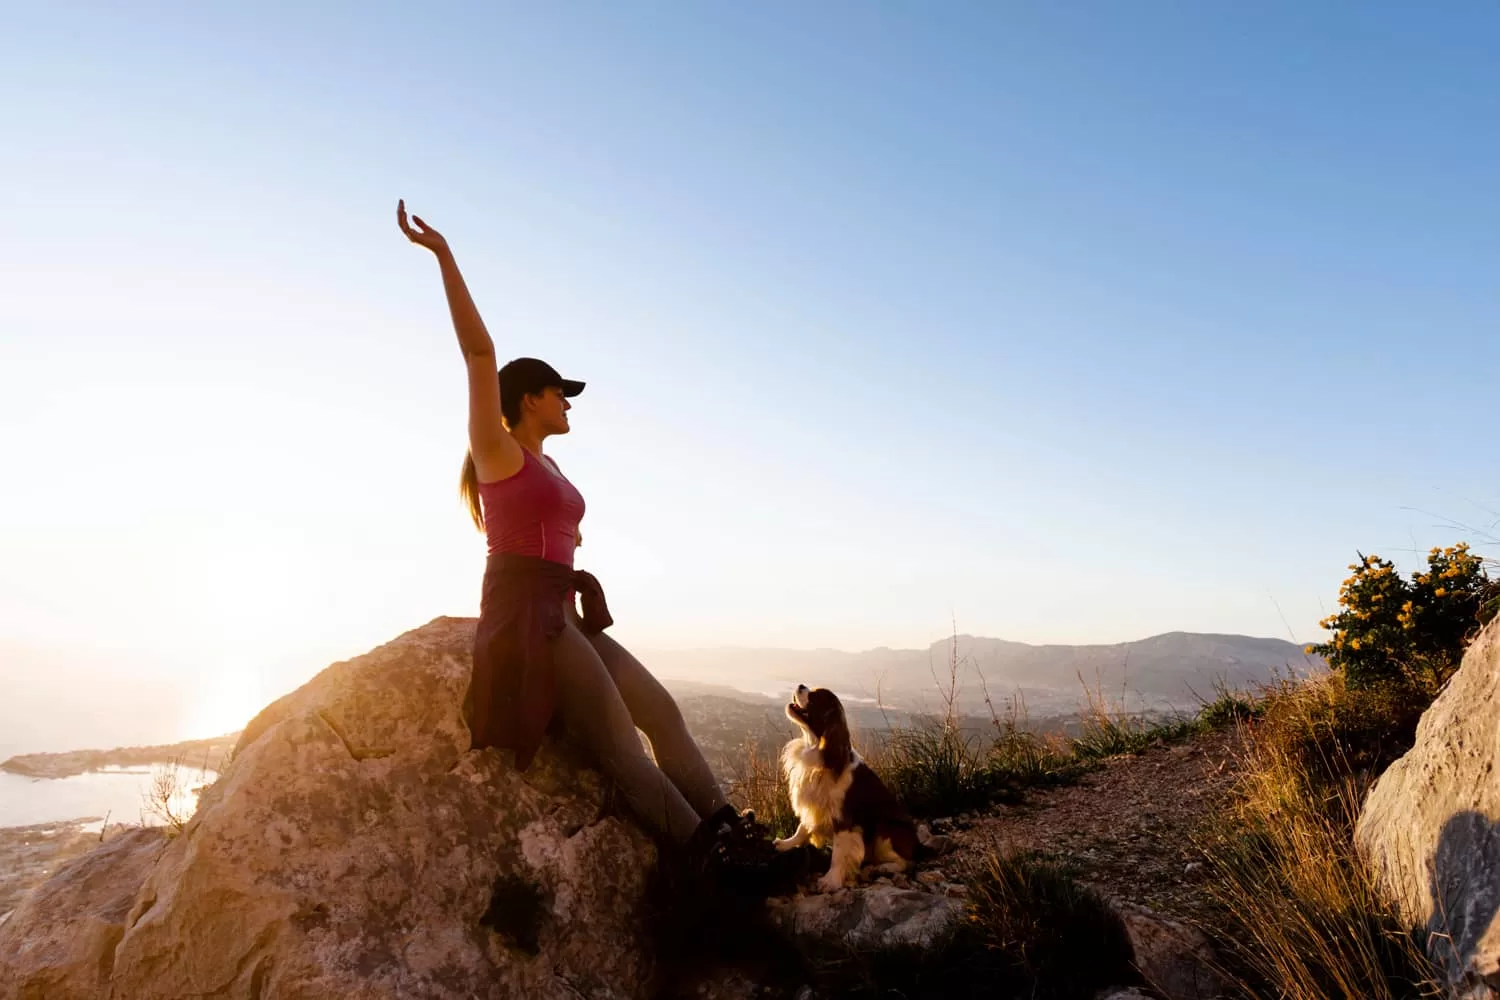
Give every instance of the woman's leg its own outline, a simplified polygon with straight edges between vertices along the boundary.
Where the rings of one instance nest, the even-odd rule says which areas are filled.
[[[571,622],[553,642],[554,666],[557,676],[557,708],[569,738],[592,753],[603,771],[616,782],[633,811],[646,824],[677,843],[686,843],[700,824],[701,816],[667,775],[650,758],[640,740],[632,714],[596,649]]]
[[[689,733],[676,702],[655,677],[630,653],[610,636],[600,633],[587,638],[612,678],[635,724],[646,734],[659,765],[701,817],[707,818],[729,802],[698,746]]]

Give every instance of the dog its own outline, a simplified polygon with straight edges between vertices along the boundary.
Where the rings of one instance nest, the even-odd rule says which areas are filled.
[[[790,741],[781,754],[793,810],[800,824],[792,836],[774,841],[775,849],[786,852],[810,843],[819,848],[832,842],[832,860],[828,873],[818,882],[821,892],[837,892],[867,861],[886,872],[910,871],[920,847],[916,825],[902,804],[852,747],[843,705],[832,691],[799,685],[784,712],[802,731],[802,738]]]

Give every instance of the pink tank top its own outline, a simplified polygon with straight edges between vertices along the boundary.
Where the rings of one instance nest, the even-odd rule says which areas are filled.
[[[489,554],[510,553],[546,559],[572,567],[578,527],[586,509],[582,495],[553,465],[551,469],[541,467],[544,461],[523,448],[523,466],[516,474],[506,479],[479,484]]]

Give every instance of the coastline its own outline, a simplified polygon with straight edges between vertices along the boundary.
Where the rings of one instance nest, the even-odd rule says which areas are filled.
[[[0,770],[20,776],[41,779],[61,779],[102,770],[144,768],[154,765],[178,765],[199,770],[218,771],[222,763],[232,752],[240,734],[236,732],[212,738],[149,746],[118,747],[107,750],[94,749],[60,752],[46,752],[16,755],[0,763]]]

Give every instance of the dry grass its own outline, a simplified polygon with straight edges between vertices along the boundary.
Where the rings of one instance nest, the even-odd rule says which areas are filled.
[[[191,776],[191,772],[183,767],[181,757],[174,757],[170,762],[154,767],[151,782],[143,794],[142,821],[165,827],[170,837],[180,832],[196,811],[198,797],[209,782],[209,772],[205,766],[197,770],[196,781]]]
[[[1268,694],[1260,724],[1248,724],[1236,809],[1203,835],[1202,844],[1212,876],[1207,888],[1226,915],[1220,938],[1235,968],[1230,971],[1247,997],[1286,1000],[1405,1000],[1440,993],[1423,953],[1423,936],[1400,923],[1393,902],[1383,896],[1354,844],[1353,830],[1360,806],[1383,761],[1397,749],[1405,712],[1391,716],[1394,701],[1349,689],[1335,676],[1299,685],[1284,685]]]
[[[972,915],[991,960],[1030,988],[1027,997],[1064,999],[1090,995],[1103,988],[1138,982],[1129,938],[1119,916],[1099,895],[1076,882],[1065,864],[1039,853],[990,854],[968,884]]]
[[[918,818],[951,816],[1020,798],[1026,788],[1068,783],[1104,758],[1138,752],[1150,746],[1181,741],[1208,727],[1201,719],[1176,717],[1161,721],[1126,709],[1123,700],[1110,700],[1084,684],[1088,709],[1079,736],[1041,735],[1031,729],[1024,702],[1018,695],[997,709],[982,674],[960,655],[955,633],[943,669],[933,668],[933,683],[941,702],[938,714],[903,725],[888,724],[886,729],[857,742],[862,756]],[[782,836],[795,827],[777,749],[747,742],[727,779],[730,798],[738,808],[750,808]],[[960,714],[957,701],[963,673],[973,668],[990,714],[989,725]]]
[[[1349,689],[1337,673],[1308,681],[1281,680],[1252,695],[1220,689],[1195,717],[1155,721],[1091,690],[1082,731],[1071,739],[1032,732],[1019,699],[1000,712],[990,701],[992,730],[964,726],[955,709],[959,668],[955,642],[945,678],[934,678],[945,705],[939,716],[907,727],[892,727],[884,739],[864,748],[868,758],[917,816],[955,815],[1010,796],[1025,787],[1069,780],[1110,757],[1232,726],[1243,748],[1232,808],[1219,811],[1196,839],[1207,865],[1201,883],[1227,975],[1249,1000],[1411,1000],[1441,995],[1420,931],[1404,926],[1354,846],[1353,826],[1365,793],[1381,771],[1410,747],[1416,723],[1429,700],[1423,691]],[[859,987],[844,979],[849,995],[887,995],[891,983],[899,983],[905,995],[966,996],[961,979],[1039,997],[1085,995],[1091,984],[1123,983],[1130,956],[1111,913],[1054,861],[1032,854],[991,854],[967,877],[972,920],[939,962],[898,956],[860,959]],[[753,807],[783,835],[795,825],[776,754],[750,748],[732,786],[737,804]]]
[[[945,721],[894,730],[870,763],[915,816],[949,815],[984,806],[1004,793],[998,774],[990,768],[988,752],[979,737]]]
[[[156,767],[153,771],[152,781],[143,796],[143,807],[145,815],[165,826],[172,836],[181,831],[191,813],[184,803],[186,788],[179,769],[179,761],[174,760],[168,764]]]
[[[788,837],[799,823],[791,808],[787,783],[777,752],[755,743],[747,743],[740,759],[734,766],[734,772],[729,778],[727,792],[730,801],[739,809],[753,809],[758,819],[778,837]]]
[[[1204,727],[1200,719],[1190,716],[1174,715],[1164,719],[1151,717],[1146,712],[1130,711],[1123,696],[1107,697],[1098,678],[1091,688],[1080,674],[1079,681],[1085,693],[1086,706],[1080,734],[1071,741],[1071,753],[1080,761],[1094,760],[1123,754],[1136,753],[1152,744],[1178,741],[1190,737]]]

